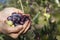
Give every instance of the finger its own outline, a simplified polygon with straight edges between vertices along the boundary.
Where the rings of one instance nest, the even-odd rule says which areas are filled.
[[[26,16],[30,16],[30,14],[25,14]]]
[[[13,27],[9,27],[6,29],[7,33],[11,33],[18,32],[21,30],[22,30],[23,26],[22,28],[22,25],[19,25],[19,26],[12,28]]]
[[[7,35],[15,39],[19,36],[19,32],[23,29],[20,30],[16,32],[14,32],[7,34]],[[19,26],[21,25],[17,26],[17,27],[21,27]]]
[[[23,26],[23,32],[25,30],[29,22],[29,19]]]
[[[17,33],[12,33],[7,35],[9,35],[9,36],[15,39],[18,38],[19,34]]]
[[[22,30],[19,30],[19,32],[16,32],[8,34],[9,36],[15,39],[19,37],[18,36],[22,33]]]
[[[16,32],[8,34],[9,36],[15,39],[21,34],[22,30],[19,30],[19,32]]]
[[[17,34],[19,35],[24,31],[29,22],[29,19],[28,22],[27,20],[23,26],[23,29]]]
[[[22,25],[19,25],[19,26],[12,28],[10,28],[7,30],[11,32],[9,33],[20,32],[18,31],[22,30],[23,26],[22,28]],[[12,29],[12,30],[11,31],[11,29]]]
[[[21,30],[19,31],[21,32],[15,33],[11,33],[9,36],[13,37],[11,38],[16,38],[23,32],[29,21],[26,21],[23,27],[25,27]]]
[[[17,32],[21,30],[23,28],[22,25],[19,25],[15,27],[11,27],[4,22],[2,25],[2,33],[8,33]]]
[[[27,31],[30,27],[31,23],[30,22],[24,31],[23,34],[27,32]]]

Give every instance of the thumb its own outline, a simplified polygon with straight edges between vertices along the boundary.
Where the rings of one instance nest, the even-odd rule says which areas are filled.
[[[20,25],[15,27],[11,28],[13,27],[8,27],[7,32],[8,30],[8,34],[9,33],[20,32],[18,31],[22,30],[23,26],[22,28],[22,25]]]

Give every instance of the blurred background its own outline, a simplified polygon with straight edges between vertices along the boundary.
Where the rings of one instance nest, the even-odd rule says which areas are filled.
[[[0,34],[0,40],[60,40],[60,0],[0,0],[0,10],[2,10],[7,7],[14,7],[22,10],[24,13],[29,14],[30,14],[32,23],[31,22],[31,27],[25,34],[21,35],[16,39],[14,39],[3,34]]]

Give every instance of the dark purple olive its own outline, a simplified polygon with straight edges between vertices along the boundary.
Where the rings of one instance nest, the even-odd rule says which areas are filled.
[[[13,12],[12,15],[16,14],[16,12]]]
[[[25,21],[29,20],[29,17],[24,15],[23,14],[23,18],[22,18],[20,23],[23,24],[25,23]]]
[[[13,21],[11,20],[13,19],[12,16],[10,16],[6,19],[9,20]]]
[[[20,25],[16,23],[15,22],[14,26]]]
[[[19,13],[13,12],[15,13],[11,13],[13,14],[7,18],[7,20],[11,20],[15,26],[20,25],[22,25],[26,22],[24,21],[30,20],[29,17],[30,16],[23,15]]]

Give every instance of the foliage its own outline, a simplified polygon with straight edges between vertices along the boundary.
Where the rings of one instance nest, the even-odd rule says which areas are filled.
[[[60,11],[60,5],[59,7],[60,3],[55,2],[57,1],[55,0],[9,0],[11,1],[7,1],[6,4],[0,4],[0,10],[4,9],[6,7],[14,7],[22,10],[23,12],[31,15],[31,19],[32,23],[31,24],[31,28],[24,34],[20,35],[17,39],[13,39],[5,35],[3,36],[4,37],[0,36],[0,39],[3,40],[8,40],[8,38],[11,40],[60,40],[60,13],[59,15]],[[2,35],[4,34],[0,34],[0,35]],[[60,1],[57,0],[59,2],[60,2]]]

